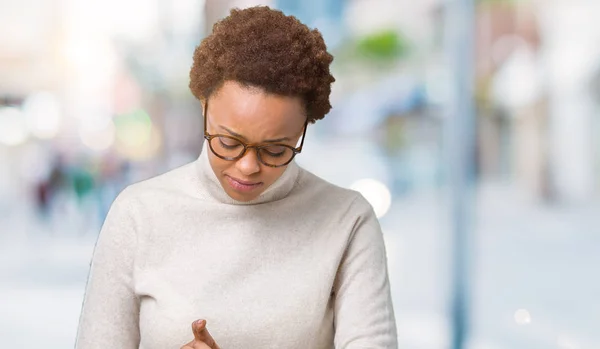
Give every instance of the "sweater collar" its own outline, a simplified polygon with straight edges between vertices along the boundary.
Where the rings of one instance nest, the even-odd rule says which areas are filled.
[[[211,199],[225,204],[238,205],[249,205],[265,203],[279,200],[285,198],[292,190],[296,184],[300,171],[298,165],[293,161],[288,165],[282,175],[269,187],[255,199],[247,202],[238,201],[232,198],[226,193],[214,172],[210,164],[208,154],[211,150],[205,141],[200,156],[196,162],[196,166],[198,170],[203,188],[206,195]]]

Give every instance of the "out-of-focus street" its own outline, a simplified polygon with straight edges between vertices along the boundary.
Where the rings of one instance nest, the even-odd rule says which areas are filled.
[[[358,191],[372,204],[384,230],[401,349],[447,349],[464,318],[467,345],[457,349],[600,349],[600,281],[595,277],[600,258],[600,91],[600,0],[480,0],[476,1],[340,0],[118,0],[27,0],[0,2],[0,349],[70,348],[74,343],[90,261],[99,231],[113,199],[125,187],[195,160],[204,142],[202,108],[188,87],[194,50],[231,8],[270,5],[321,31],[333,61],[332,109],[324,119],[308,126],[302,153],[294,159],[302,166],[336,185]],[[452,313],[452,283],[464,285],[466,313]],[[455,273],[453,257],[464,257],[467,273]]]

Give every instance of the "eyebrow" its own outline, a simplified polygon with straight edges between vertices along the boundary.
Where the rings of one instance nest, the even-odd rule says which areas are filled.
[[[220,125],[219,125],[221,129],[225,130],[227,132],[231,135],[241,139],[245,141],[247,141],[247,138],[231,130],[224,126]],[[262,141],[265,143],[274,143],[286,141],[290,141],[291,139],[288,137],[285,137],[281,138],[268,140]]]

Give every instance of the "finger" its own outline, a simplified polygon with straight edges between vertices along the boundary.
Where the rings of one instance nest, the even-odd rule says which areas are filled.
[[[206,320],[202,319],[200,319],[193,322],[192,323],[192,331],[195,339],[199,341],[202,341],[202,338],[200,338],[199,333],[205,328],[206,324]]]
[[[211,335],[206,327],[206,320],[202,319],[195,321],[192,325],[193,330],[195,339],[198,341],[206,343],[209,347],[215,349],[219,349]]]
[[[205,343],[194,339],[194,340],[188,343],[179,349],[214,349],[210,347]],[[218,349],[218,348],[219,347],[215,348]]]

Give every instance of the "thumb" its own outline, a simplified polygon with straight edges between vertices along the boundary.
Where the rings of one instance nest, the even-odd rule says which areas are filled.
[[[209,346],[214,349],[219,349],[206,327],[207,322],[203,318],[192,323],[192,327],[194,335],[195,340],[203,342]]]
[[[205,330],[206,326],[206,320],[202,319],[198,320],[197,320],[192,323],[192,329],[194,336],[195,339],[201,342],[203,337],[202,332]]]

